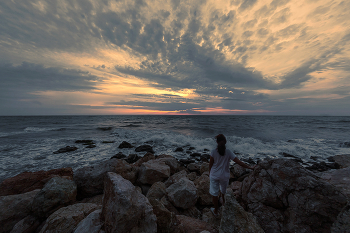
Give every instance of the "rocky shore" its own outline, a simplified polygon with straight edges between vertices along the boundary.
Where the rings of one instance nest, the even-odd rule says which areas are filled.
[[[208,155],[192,155],[198,159],[178,160],[168,155],[155,156],[152,147],[146,146],[137,148],[146,153],[142,158],[133,153],[127,156],[121,153],[114,156],[109,160],[79,169],[73,172],[71,168],[54,169],[49,171],[25,172],[3,181],[0,185],[0,233],[38,233],[51,232],[78,233],[143,232],[168,232],[172,233],[189,232],[225,232],[277,232],[350,232],[350,214],[348,201],[350,197],[350,155],[334,156],[330,162],[337,165],[324,170],[317,168],[304,168],[295,158],[285,155],[286,158],[260,161],[254,171],[247,170],[235,164],[230,168],[231,172],[230,184],[227,190],[225,206],[220,206],[220,214],[217,218],[211,213],[212,199],[209,193],[209,172]],[[123,142],[119,148],[127,148],[132,145]]]

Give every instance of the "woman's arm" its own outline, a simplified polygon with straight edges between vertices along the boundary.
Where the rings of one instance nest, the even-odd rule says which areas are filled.
[[[209,174],[210,176],[210,172],[214,162],[214,158],[211,156],[210,155],[209,169]]]
[[[234,162],[245,168],[253,170],[256,166],[251,167],[251,166],[248,165],[241,161],[236,157],[237,158],[233,159]]]

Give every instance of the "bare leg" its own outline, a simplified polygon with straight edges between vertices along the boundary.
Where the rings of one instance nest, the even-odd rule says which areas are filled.
[[[225,195],[221,194],[222,196],[223,201],[222,205],[225,206]]]
[[[212,199],[214,206],[215,210],[214,211],[215,214],[218,214],[218,196],[213,196]]]

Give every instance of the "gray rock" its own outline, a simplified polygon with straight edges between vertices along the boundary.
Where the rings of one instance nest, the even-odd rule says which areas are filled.
[[[154,154],[154,150],[153,150],[152,146],[148,145],[142,145],[138,147],[134,150],[137,152],[141,152],[144,151],[149,152],[153,154]]]
[[[191,163],[187,165],[187,169],[192,172],[198,172],[199,174],[201,166],[201,165],[196,163]]]
[[[154,199],[161,200],[161,199],[165,194],[166,196],[166,187],[164,183],[160,182],[155,182],[148,191],[146,196],[150,201],[150,199]]]
[[[186,178],[182,178],[177,182],[168,187],[166,190],[169,201],[175,205],[173,206],[179,207],[184,209],[188,209],[196,204],[198,198],[197,189],[192,181],[191,181]]]
[[[132,183],[116,173],[108,172],[105,180],[104,191],[104,196],[102,212],[102,216],[105,233],[124,232],[157,232],[156,216],[154,215],[152,206],[146,197],[139,192]]]
[[[186,178],[187,176],[187,174],[185,170],[183,170],[181,171],[176,173],[170,177],[168,179],[165,183],[165,186],[168,187],[173,184],[177,182],[182,178]]]
[[[102,210],[101,209],[97,209],[89,214],[86,218],[81,221],[80,222],[77,226],[74,232],[75,233],[99,233],[100,229],[101,231],[102,224],[100,219]]]
[[[175,213],[169,211],[159,200],[155,199],[150,199],[150,202],[153,207],[153,213],[156,215],[157,219],[157,232],[160,233],[170,233],[174,232],[175,233],[174,228],[177,224],[176,217]]]
[[[170,168],[169,166],[165,164],[165,162],[158,160],[151,160],[144,163],[140,166],[139,172],[138,181],[143,184],[148,184],[152,185],[154,183],[159,181],[163,181],[170,177]]]
[[[36,190],[21,194],[5,196],[0,196],[0,207],[1,211],[0,218],[0,233],[10,232],[13,227],[20,221],[26,217],[30,214],[32,202],[35,196],[40,190]]]
[[[222,215],[219,233],[245,233],[247,232],[252,233],[264,233],[264,231],[258,223],[255,217],[250,213],[245,211],[239,204],[234,197],[232,190],[228,190],[225,196],[226,202],[223,208]]]
[[[49,216],[45,222],[45,224],[39,233],[73,233],[78,224],[92,212],[97,209],[102,207],[95,204],[89,203],[79,203],[61,208],[53,213],[53,214]]]
[[[336,170],[332,170],[324,172],[321,174],[321,178],[340,189],[344,195],[346,195],[349,200],[350,200],[350,167],[346,167],[346,168]]]
[[[338,164],[339,164],[341,168],[343,168],[350,167],[350,154],[347,154],[343,155],[337,155],[333,156],[334,161]]]
[[[72,203],[76,200],[77,191],[77,187],[74,181],[66,179],[59,177],[54,177],[48,181],[40,192],[37,193],[33,201],[32,208],[33,213],[36,217],[41,218],[45,218],[58,209],[64,206],[66,206]]]
[[[159,161],[163,161],[164,163],[170,167],[170,174],[173,174],[179,171],[180,165],[180,164],[175,158],[171,157],[164,157],[162,158],[158,158]]]
[[[175,227],[178,229],[178,232],[193,233],[199,233],[203,231],[208,231],[212,233],[217,233],[218,231],[212,226],[206,222],[205,222],[201,220],[189,217],[182,215],[176,215],[176,219],[178,222],[178,226]]]
[[[37,218],[34,216],[29,215],[17,223],[13,228],[10,233],[26,233],[35,232],[35,231],[39,226],[41,223],[41,221]]]
[[[337,218],[337,219],[333,224],[331,230],[332,233],[350,233],[350,204],[348,204],[340,213]]]
[[[209,172],[209,163],[205,162],[204,161],[201,165],[200,169],[200,173],[201,175],[205,172]]]
[[[212,197],[209,192],[210,184],[210,180],[208,176],[204,175],[202,175],[194,181],[194,183],[198,191],[199,200],[198,198],[198,200],[199,204],[204,205],[212,205]]]

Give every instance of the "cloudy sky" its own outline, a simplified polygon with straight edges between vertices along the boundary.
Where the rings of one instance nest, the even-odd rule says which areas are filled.
[[[150,0],[1,0],[0,8],[0,115],[111,114],[260,114],[283,115],[350,115],[350,1],[344,0]]]

